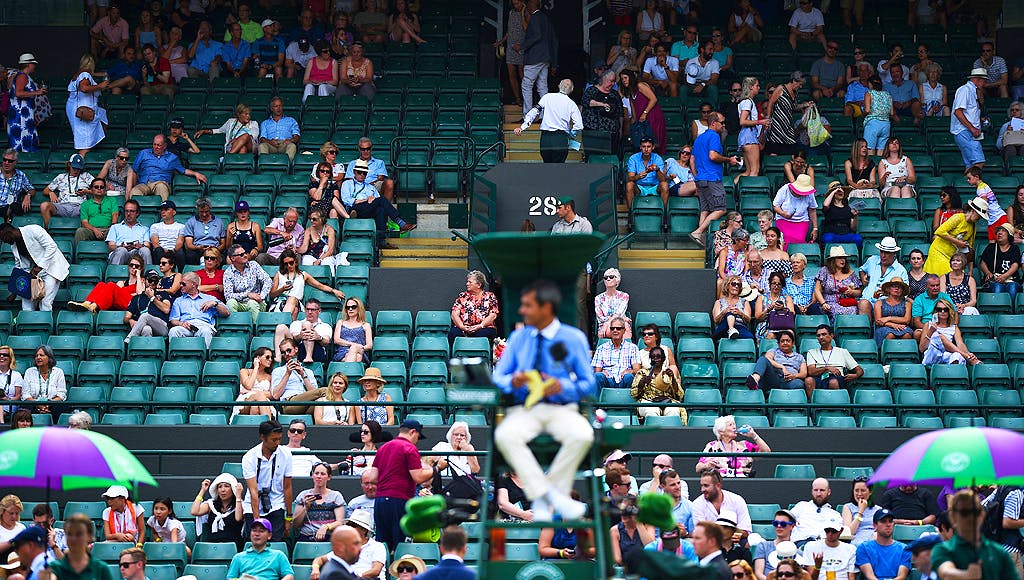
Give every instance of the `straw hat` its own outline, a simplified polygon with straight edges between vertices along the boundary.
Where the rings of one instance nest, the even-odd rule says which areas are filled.
[[[1011,238],[1015,235],[1016,231],[1013,225],[1007,222],[1000,225],[999,228],[1004,229],[1011,237]]]
[[[813,195],[816,191],[812,180],[808,174],[800,174],[796,179],[796,180],[788,185],[790,191],[796,195],[802,196]]]
[[[356,382],[371,381],[376,381],[382,383],[387,383],[386,379],[382,377],[380,369],[373,367],[369,367],[365,369],[364,375]]]
[[[13,570],[20,567],[20,557],[16,551],[11,551],[8,556],[6,564],[0,565],[0,569]]]
[[[903,296],[905,297],[909,295],[911,291],[909,285],[902,280],[902,278],[896,277],[884,283],[880,287],[881,292],[887,295],[892,286],[899,286],[903,291]]]
[[[886,236],[879,242],[874,244],[876,248],[881,251],[890,252],[898,252],[901,248],[897,243],[894,237],[890,236]]]
[[[987,79],[989,75],[987,69],[978,67],[979,68],[973,68],[967,78],[983,78]]]
[[[415,574],[422,574],[426,569],[426,564],[422,559],[416,556],[409,555],[405,555],[395,561],[389,566],[388,571],[390,575],[397,578],[398,576],[398,567],[403,564],[407,564],[411,565],[416,569]]]
[[[850,256],[846,253],[844,248],[839,245],[835,245],[830,248],[829,253],[827,260],[839,258],[849,258]]]

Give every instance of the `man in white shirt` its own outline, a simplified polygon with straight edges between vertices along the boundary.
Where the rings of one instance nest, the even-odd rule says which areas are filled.
[[[84,158],[78,154],[73,154],[66,164],[66,171],[55,176],[51,182],[44,188],[43,193],[48,199],[41,204],[40,211],[44,224],[48,229],[50,219],[55,216],[78,218],[80,214],[80,206],[90,193],[90,185],[94,177],[88,172],[84,170]]]
[[[833,346],[834,333],[831,327],[826,324],[820,324],[816,330],[816,335],[820,348],[809,350],[805,356],[808,370],[808,377],[804,379],[805,387],[809,400],[814,389],[840,389],[860,378],[864,371],[847,349]]]
[[[752,531],[752,524],[747,504],[743,497],[733,492],[723,489],[723,479],[718,469],[708,469],[701,473],[700,482],[701,494],[692,501],[694,521],[715,521],[724,513],[730,512],[735,515],[735,529],[745,535]]]
[[[303,454],[297,455],[293,452],[300,451],[307,452],[312,450],[302,444],[308,433],[307,426],[304,420],[300,418],[296,418],[291,420],[288,426],[287,433],[288,442],[286,446],[292,455],[292,460],[291,469],[288,474],[292,477],[310,477],[314,465],[322,463],[322,460],[317,456],[313,454]]]
[[[377,474],[371,470],[367,470],[361,474],[360,482],[363,494],[351,499],[346,506],[346,517],[350,516],[357,510],[363,510],[368,512],[372,517],[374,513],[374,509],[377,485]]]
[[[558,91],[545,94],[526,114],[522,125],[514,130],[515,135],[521,135],[534,121],[538,115],[542,116],[541,126],[540,153],[544,163],[564,163],[568,155],[568,138],[583,128],[582,117],[578,106],[568,95],[573,91],[573,82],[569,79],[563,79],[559,84]]]
[[[316,57],[316,53],[307,37],[302,37],[297,40],[292,42],[287,46],[285,54],[285,60],[286,74],[287,78],[295,78],[297,74],[301,77],[309,61]]]
[[[950,125],[950,131],[961,153],[965,169],[974,166],[984,168],[985,157],[980,140],[982,136],[980,114],[981,112],[977,96],[978,89],[982,88],[988,80],[988,74],[985,68],[974,68],[968,76],[968,82],[957,89],[953,101]]]
[[[182,234],[185,224],[176,221],[176,205],[174,201],[169,200],[163,202],[159,207],[161,221],[151,225],[149,229],[151,250],[154,262],[158,262],[164,256],[173,257],[182,249],[184,242]]]
[[[377,578],[384,580],[385,576],[384,568],[388,558],[386,545],[373,538],[373,514],[364,510],[355,510],[347,519],[346,525],[353,527],[359,532],[362,544],[357,562],[351,566],[352,572],[364,578]]]
[[[318,386],[315,375],[311,369],[304,367],[297,357],[299,352],[298,344],[294,339],[284,338],[278,348],[283,363],[271,372],[271,394],[274,399],[295,402],[292,406],[284,407],[282,412],[286,414],[306,414],[309,405],[301,405],[302,402],[315,401],[324,395],[326,390]]]
[[[678,96],[678,81],[679,61],[677,57],[669,56],[665,44],[658,44],[655,50],[655,55],[646,59],[643,69],[642,80],[652,86],[659,95],[668,95],[674,97]]]
[[[841,517],[828,520],[824,526],[824,539],[811,541],[805,544],[803,554],[806,561],[814,561],[819,579],[831,572],[835,572],[835,580],[849,580],[856,571],[856,546],[840,541],[843,529]]]
[[[305,301],[305,320],[294,320],[290,325],[280,324],[276,326],[274,339],[275,351],[279,349],[281,342],[286,338],[291,338],[299,344],[299,351],[297,356],[303,363],[322,362],[328,362],[327,348],[332,337],[332,327],[319,318],[322,311],[322,303],[313,297]]]
[[[816,478],[812,483],[812,499],[798,502],[790,511],[797,517],[796,524],[791,535],[791,540],[801,547],[809,541],[824,537],[824,527],[837,518],[841,523],[841,516],[828,502],[831,492],[828,480],[824,478]]]
[[[823,31],[824,25],[824,18],[822,12],[813,6],[812,0],[799,0],[799,8],[794,11],[789,22],[790,31],[789,38],[789,43],[795,52],[797,41],[810,42],[815,41],[820,43],[824,51],[826,47],[826,39]]]
[[[890,48],[890,52],[888,58],[879,61],[876,70],[883,84],[892,83],[891,68],[901,68],[903,73],[903,78],[907,79],[910,78],[910,69],[905,65],[901,63],[904,55],[902,45],[898,43],[894,43]]]
[[[717,104],[718,96],[718,83],[720,68],[718,61],[713,58],[714,52],[714,41],[706,40],[700,43],[700,49],[697,56],[686,61],[685,68],[685,83],[682,87],[682,94],[684,102],[688,101],[691,95],[696,95],[698,99],[711,104]]]
[[[291,475],[292,469],[292,456],[288,448],[280,445],[283,429],[277,420],[269,420],[261,423],[259,427],[259,434],[261,442],[246,452],[242,459],[242,471],[247,489],[243,502],[243,509],[246,525],[246,532],[242,535],[247,535],[254,518],[263,517],[268,519],[272,525],[272,541],[283,541],[290,531],[293,496]]]

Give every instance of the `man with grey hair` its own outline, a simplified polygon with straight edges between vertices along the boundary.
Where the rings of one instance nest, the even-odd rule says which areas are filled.
[[[90,195],[90,185],[94,177],[90,172],[84,170],[84,158],[76,153],[72,155],[65,165],[65,171],[55,176],[51,182],[43,189],[43,194],[46,200],[41,204],[40,209],[44,227],[49,227],[50,220],[55,216],[77,218],[80,214],[81,203]]]
[[[851,81],[847,86],[845,98],[844,115],[848,117],[859,117],[864,115],[865,96],[870,88],[868,80],[874,71],[872,65],[864,61],[858,61],[855,66],[858,73],[858,78]]]
[[[77,411],[70,416],[68,420],[68,429],[91,430],[92,422],[92,417],[87,411]]]
[[[196,265],[207,250],[215,248],[222,252],[226,244],[226,226],[222,220],[211,213],[211,201],[205,197],[200,197],[195,204],[196,214],[190,217],[181,233],[183,241],[182,247],[178,251],[177,262],[180,267],[187,265]]]
[[[266,245],[266,251],[256,256],[256,262],[262,265],[278,266],[281,254],[289,248],[297,253],[303,239],[304,228],[300,223],[298,208],[288,207],[282,217],[275,217],[264,230]]]
[[[31,208],[31,198],[35,191],[27,175],[16,167],[18,159],[18,151],[10,148],[4,151],[0,165],[0,214],[4,221],[10,222],[14,215],[25,215]]]
[[[373,157],[372,153],[373,145],[372,140],[367,137],[362,137],[358,143],[359,155],[356,160],[351,161],[346,168],[346,175],[350,176],[354,174],[356,161],[365,161],[369,168],[364,181],[374,186],[382,197],[386,198],[389,202],[394,203],[394,181],[389,178],[385,162],[378,158]]]
[[[542,116],[541,126],[540,153],[544,163],[564,163],[568,155],[568,137],[583,129],[582,117],[578,106],[569,96],[574,87],[571,79],[563,79],[559,84],[558,92],[552,92],[544,95],[537,104],[528,111],[521,126],[514,130],[516,135],[520,135],[531,125],[538,115]]]
[[[151,148],[140,150],[132,166],[133,171],[128,173],[126,184],[127,198],[137,195],[159,195],[163,201],[167,200],[171,193],[171,185],[174,173],[178,173],[193,177],[200,183],[204,183],[208,180],[204,174],[185,168],[178,156],[168,150],[167,138],[162,134],[156,134],[153,139]]]
[[[231,312],[226,305],[215,297],[199,292],[200,276],[194,272],[187,272],[182,279],[182,293],[172,304],[169,316],[169,325],[168,338],[199,336],[204,338],[208,349],[216,332],[215,323],[217,317],[227,317]]]
[[[609,321],[610,341],[601,344],[596,350],[592,361],[598,390],[605,388],[630,388],[633,382],[634,374],[640,370],[641,366],[638,347],[632,342],[624,340],[626,325],[626,319],[620,316],[616,316]]]
[[[298,123],[293,117],[283,115],[283,98],[276,96],[271,99],[269,106],[270,116],[260,124],[259,154],[285,154],[293,161],[297,151],[297,147],[300,137],[300,129]]]
[[[236,312],[250,312],[255,324],[259,313],[266,310],[268,297],[273,283],[269,276],[258,263],[250,260],[248,254],[240,244],[233,244],[228,249],[227,256],[229,265],[225,271],[223,279],[223,288],[227,309]]]
[[[924,278],[926,286],[926,292],[919,295],[912,301],[912,319],[911,324],[914,329],[914,341],[919,339],[927,323],[931,322],[935,305],[940,300],[944,300],[951,304],[955,304],[949,294],[940,291],[941,287],[940,278],[934,274],[926,274]]]

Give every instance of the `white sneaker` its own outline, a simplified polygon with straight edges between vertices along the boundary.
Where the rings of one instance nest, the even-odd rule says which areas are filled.
[[[561,515],[564,520],[578,520],[582,518],[586,511],[586,506],[584,503],[574,500],[567,495],[556,490],[552,489],[548,493],[546,497],[557,514]]]
[[[552,509],[549,503],[547,496],[541,496],[531,502],[531,510],[533,514],[533,521],[538,522],[549,522],[553,521],[553,516]]]
[[[343,266],[347,266],[351,265],[348,259],[348,252],[341,252],[336,259],[336,265]]]
[[[739,333],[737,329],[733,328],[729,330],[727,335],[728,339],[733,340],[737,339],[739,337]]]

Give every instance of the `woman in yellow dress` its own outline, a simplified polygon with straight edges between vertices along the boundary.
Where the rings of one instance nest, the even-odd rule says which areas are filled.
[[[964,204],[964,213],[955,215],[939,226],[934,235],[924,267],[925,272],[941,276],[951,272],[949,260],[957,252],[968,253],[972,250],[975,238],[975,223],[984,216],[988,216],[988,204],[986,200],[979,197]]]

